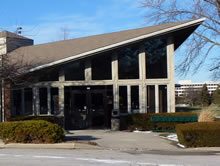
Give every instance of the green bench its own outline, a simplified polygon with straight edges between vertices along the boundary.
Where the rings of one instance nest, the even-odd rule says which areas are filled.
[[[198,121],[198,117],[196,116],[153,116],[149,119],[153,122],[196,122]]]
[[[165,122],[181,123],[192,122],[196,122],[198,121],[198,117],[196,116],[153,116],[150,118],[151,122],[160,123],[167,123]],[[155,130],[151,130],[154,132],[175,132],[175,130],[163,129],[159,129]]]

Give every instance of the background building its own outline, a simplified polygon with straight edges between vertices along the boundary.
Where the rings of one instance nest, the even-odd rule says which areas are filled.
[[[213,93],[217,88],[220,83],[220,82],[210,81],[205,82],[201,83],[194,83],[190,80],[181,80],[180,80],[177,85],[176,83],[175,91],[175,95],[178,96],[185,96],[183,95],[187,92],[185,91],[200,91],[202,88],[205,83],[206,85],[210,95],[213,94]]]

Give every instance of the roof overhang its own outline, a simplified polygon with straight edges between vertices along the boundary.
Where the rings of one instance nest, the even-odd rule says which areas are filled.
[[[66,63],[71,61],[76,60],[83,58],[88,57],[95,54],[105,51],[120,47],[121,46],[136,42],[149,38],[160,36],[162,35],[173,34],[175,39],[174,38],[175,49],[177,49],[190,35],[205,19],[206,18],[199,18],[201,19],[194,20],[178,25],[168,28],[161,30],[148,34],[140,36],[127,40],[126,40],[110,45],[96,49],[86,52],[76,55],[66,58],[49,63],[38,66],[31,69],[28,71],[31,72],[36,71],[41,69],[54,66],[60,64]]]

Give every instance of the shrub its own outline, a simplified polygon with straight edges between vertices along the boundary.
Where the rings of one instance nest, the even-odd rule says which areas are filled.
[[[186,147],[219,147],[220,145],[220,122],[196,122],[198,123],[179,124],[176,127],[176,131],[180,144],[182,144]]]
[[[205,109],[204,109],[200,112],[198,121],[201,122],[211,122],[215,121],[216,117],[216,115],[215,111],[212,111],[214,110],[210,107],[209,107]]]
[[[64,137],[64,131],[61,127],[56,124],[41,120],[32,120],[28,121],[29,120],[25,121],[7,122],[0,123],[0,139],[1,139],[6,143],[10,142],[21,143],[52,143],[61,142],[63,137]]]
[[[19,121],[34,120],[42,120],[57,124],[61,126],[61,127],[63,126],[63,122],[61,121],[63,121],[62,117],[50,116],[14,116],[16,117],[11,117],[10,121]]]
[[[197,116],[197,114],[195,113],[177,112],[179,113],[155,113],[137,114],[132,114],[128,116],[128,128],[131,130],[137,129],[140,130],[175,130],[176,124],[179,124],[176,122],[151,122],[150,119],[153,116]]]

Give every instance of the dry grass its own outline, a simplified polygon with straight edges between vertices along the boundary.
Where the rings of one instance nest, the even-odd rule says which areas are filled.
[[[213,109],[213,107],[209,107],[204,109],[200,112],[198,120],[198,122],[211,122],[215,121],[217,113],[216,115],[216,113]]]

